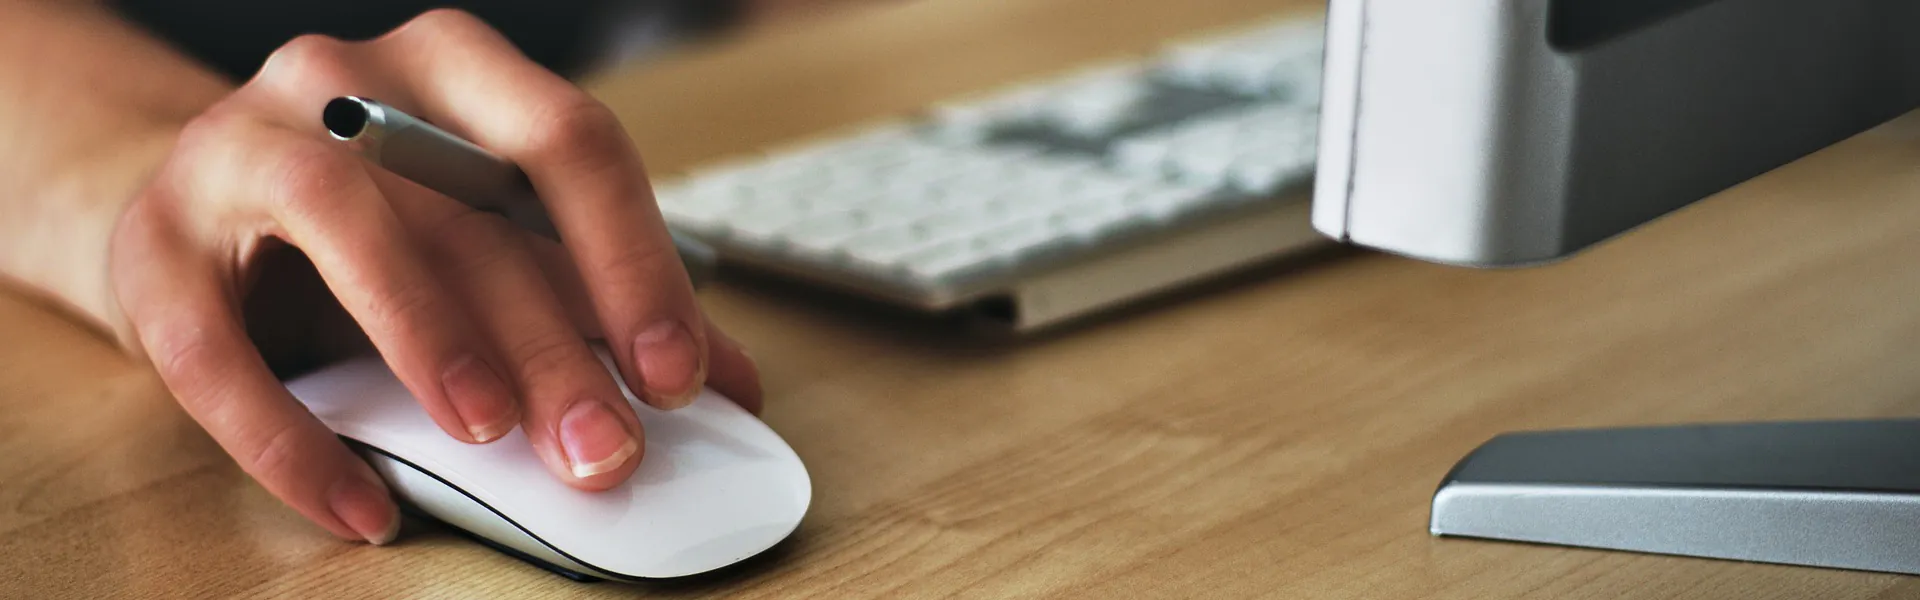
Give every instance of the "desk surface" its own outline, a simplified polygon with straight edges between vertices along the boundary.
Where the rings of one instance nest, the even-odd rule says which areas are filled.
[[[1292,269],[1272,269],[1084,327],[1015,345],[968,342],[945,327],[754,286],[723,285],[704,291],[705,304],[762,358],[772,401],[766,417],[812,466],[817,504],[795,538],[768,557],[717,577],[640,587],[572,584],[432,528],[418,528],[390,549],[335,542],[250,483],[170,401],[152,377],[76,327],[12,295],[0,295],[0,555],[0,597],[139,595],[361,597],[851,597],[966,592],[969,596],[1427,598],[1678,596],[1760,598],[1920,596],[1920,580],[1892,576],[1428,537],[1428,496],[1451,462],[1501,430],[1719,420],[1909,416],[1920,411],[1920,267],[1920,115],[1914,115],[1771,174],[1552,269],[1476,272],[1365,254]],[[959,92],[1094,59],[1145,50],[1156,38],[1304,7],[1289,0],[928,0],[743,39],[593,84],[624,116],[657,170],[672,170],[722,153],[905,110]]]

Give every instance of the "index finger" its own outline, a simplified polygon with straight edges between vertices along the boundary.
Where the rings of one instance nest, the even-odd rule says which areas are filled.
[[[162,226],[163,218],[142,213],[145,204],[136,202],[129,210],[127,232],[115,245],[115,264],[139,266],[120,270],[115,290],[163,382],[185,410],[238,462],[241,468],[289,506],[340,537],[382,544],[394,539],[400,523],[397,508],[380,478],[278,382],[247,337],[234,299],[220,283],[216,261],[174,231]]]

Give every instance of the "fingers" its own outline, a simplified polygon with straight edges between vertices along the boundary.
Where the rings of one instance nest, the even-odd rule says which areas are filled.
[[[395,504],[378,476],[289,394],[271,374],[247,338],[237,315],[234,290],[220,280],[218,261],[195,251],[169,216],[154,208],[162,203],[136,202],[130,207],[115,238],[113,259],[117,293],[163,381],[182,405],[248,473],[289,506],[340,537],[381,544],[393,540],[400,522]]]
[[[205,186],[200,197],[263,203],[273,232],[306,252],[327,285],[369,337],[394,372],[441,427],[457,439],[477,444],[499,438],[519,422],[519,407],[493,353],[476,332],[462,305],[452,300],[416,252],[408,234],[371,179],[363,161],[323,142],[241,118],[220,123],[204,142],[184,136],[182,144],[196,145],[190,177]]]
[[[710,343],[710,365],[708,383],[710,387],[756,415],[763,409],[764,396],[757,364],[741,345],[709,321],[708,336]]]
[[[726,334],[711,319],[707,319],[707,338],[709,342],[709,370],[706,384],[735,402],[757,414],[761,410],[764,396],[757,363],[738,342]],[[591,339],[604,337],[593,311],[590,298],[576,270],[563,249],[558,246],[536,238],[527,238],[527,247],[581,335]]]
[[[656,208],[637,154],[611,112],[573,85],[527,60],[501,36],[470,15],[446,10],[429,12],[385,37],[369,43],[346,43],[319,37],[302,38],[276,54],[259,80],[289,104],[316,103],[339,93],[370,94],[426,116],[443,127],[508,156],[527,171],[561,231],[585,293],[576,296],[563,286],[560,299],[570,307],[582,299],[592,307],[594,329],[601,329],[624,377],[647,402],[668,409],[689,402],[721,357],[712,354],[706,324]],[[342,63],[365,63],[357,88]],[[733,373],[742,357],[728,356]],[[580,312],[569,310],[580,330]],[[273,77],[274,70],[296,73]]]
[[[450,288],[465,301],[483,331],[498,349],[524,403],[524,431],[550,470],[571,485],[590,490],[607,489],[625,480],[638,465],[644,445],[641,424],[610,375],[587,345],[522,242],[524,234],[499,217],[474,211],[400,178],[386,174],[378,180],[394,201],[394,206]]]
[[[546,277],[549,286],[553,289],[581,337],[603,340],[606,336],[600,324],[590,295],[576,268],[566,250],[558,244],[531,236],[522,236],[526,241],[525,246]]]
[[[706,328],[687,279],[656,206],[636,151],[612,112],[576,87],[526,59],[500,36],[472,17],[455,11],[433,11],[378,42],[380,54],[411,75],[410,97],[440,124],[512,159],[526,171],[550,212],[583,279],[622,372],[648,402],[664,409],[684,406],[699,390],[709,370]]]

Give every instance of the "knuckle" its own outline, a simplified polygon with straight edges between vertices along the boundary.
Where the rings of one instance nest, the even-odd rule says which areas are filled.
[[[124,211],[108,242],[108,272],[113,298],[127,322],[115,326],[122,333],[140,334],[145,317],[156,310],[154,300],[166,290],[156,289],[151,272],[156,261],[172,260],[181,253],[174,228],[165,217],[151,215],[157,212],[150,201],[137,200]],[[140,351],[150,356],[155,353],[142,342]],[[156,368],[170,366],[157,364]]]
[[[478,17],[464,10],[442,7],[425,11],[384,35],[379,40],[404,40],[417,38],[422,43],[446,42],[462,39],[471,40],[493,35],[491,27]],[[413,44],[409,40],[402,44]]]
[[[631,287],[658,288],[678,263],[676,258],[669,253],[668,246],[661,244],[626,244],[597,262],[599,272],[616,286]]]
[[[235,458],[242,461],[242,469],[267,485],[275,485],[288,478],[301,476],[306,471],[301,449],[299,428],[289,425],[281,425],[268,432],[262,432],[254,436],[257,441],[248,444],[250,450],[247,456]]]
[[[581,340],[570,332],[558,329],[553,329],[527,337],[512,344],[506,350],[517,368],[519,378],[523,381],[530,381],[537,378],[570,372],[569,365],[590,356],[584,352]]]
[[[153,190],[146,190],[136,195],[115,223],[108,245],[109,272],[116,275],[128,267],[136,268],[151,258],[155,250],[158,230],[160,225],[156,205],[164,203],[164,195]],[[116,295],[124,296],[137,290],[126,290],[116,289]],[[115,277],[116,288],[120,288],[121,278]],[[138,308],[136,304],[127,308]]]
[[[518,246],[518,232],[510,222],[493,213],[478,210],[462,209],[450,213],[431,225],[427,232],[428,238],[436,240],[451,253],[464,254],[476,251]]]
[[[218,154],[222,149],[230,147],[239,131],[240,121],[227,110],[209,110],[187,122],[182,128],[175,140],[169,166],[179,165],[191,167],[209,156]]]
[[[611,109],[585,93],[576,89],[570,89],[538,114],[531,124],[532,128],[527,137],[530,152],[552,160],[578,164],[613,163],[625,158],[628,140],[619,119]]]
[[[321,34],[305,34],[294,38],[283,44],[270,54],[259,74],[260,79],[270,81],[277,80],[282,77],[301,77],[340,69],[346,61],[349,43],[340,39]]]
[[[464,32],[486,27],[483,21],[471,13],[457,8],[440,7],[425,11],[408,22],[406,27],[416,27],[421,30],[432,32]]]
[[[192,154],[197,150],[203,149],[222,138],[229,123],[216,112],[211,111],[197,116],[190,120],[183,126],[175,140],[175,155]]]
[[[468,210],[450,216],[434,227],[429,239],[435,240],[441,251],[441,260],[452,264],[456,273],[463,275],[471,273],[487,273],[509,265],[509,261],[522,247],[521,235],[510,223],[489,213]]]
[[[389,332],[415,331],[419,324],[429,323],[440,311],[435,290],[429,282],[408,282],[384,291],[376,297],[368,308],[370,323],[363,323],[376,331]]]
[[[235,162],[246,155],[238,149],[242,135],[240,119],[223,112],[211,111],[188,122],[181,130],[171,153],[147,189],[166,189],[173,195],[196,192],[196,180],[220,181],[235,167]]]
[[[310,222],[316,221],[341,202],[354,198],[367,184],[365,171],[353,158],[333,149],[314,144],[301,143],[290,146],[272,164],[272,173],[277,174],[265,196],[282,218]]]
[[[200,366],[210,363],[207,359],[212,352],[208,339],[202,335],[165,328],[157,330],[149,328],[148,349],[157,371],[179,388],[196,388],[191,380],[204,371]]]
[[[147,352],[156,370],[178,401],[192,413],[202,415],[220,414],[226,403],[232,401],[230,378],[234,370],[223,366],[214,341],[196,328],[173,327],[171,323],[148,323],[141,328]]]
[[[164,233],[177,228],[176,219],[174,213],[179,200],[168,184],[156,182],[136,194],[115,222],[109,248],[111,259],[129,258],[138,260],[142,255],[152,259],[152,253],[163,250]]]

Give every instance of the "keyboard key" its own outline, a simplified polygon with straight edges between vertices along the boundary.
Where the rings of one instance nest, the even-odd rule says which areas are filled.
[[[900,267],[906,257],[933,245],[931,241],[909,228],[899,228],[866,232],[849,240],[842,249],[854,262],[870,269],[885,271]]]
[[[1169,164],[1180,182],[1203,187],[1213,188],[1223,186],[1232,167],[1235,157],[1230,147],[1222,143],[1191,144],[1177,149]]]
[[[994,257],[1009,260],[1017,260],[1064,242],[1063,236],[1043,219],[1014,222],[995,230],[984,233],[978,239],[982,251]]]
[[[1230,177],[1234,188],[1243,193],[1258,196],[1266,196],[1280,192],[1292,184],[1303,182],[1312,175],[1312,165],[1303,165],[1295,161],[1250,160],[1236,163]]]
[[[975,209],[959,209],[936,214],[916,222],[912,227],[927,239],[936,242],[943,242],[961,239],[972,239],[985,232],[999,228],[1009,221],[1007,216],[990,211]]]
[[[796,249],[817,255],[826,256],[836,254],[847,241],[871,229],[856,214],[842,213],[819,216],[797,222],[782,235],[783,239]]]
[[[1105,134],[1134,119],[1137,107],[1152,93],[1143,69],[1140,65],[1121,65],[1096,68],[1068,78],[1037,110],[1039,118],[1073,134],[1083,137],[1093,137]]]
[[[754,210],[740,213],[732,216],[725,230],[726,234],[732,239],[758,245],[774,245],[780,242],[780,235],[792,226],[797,219],[797,215],[791,212],[779,210]]]
[[[659,209],[667,219],[677,226],[698,234],[717,234],[725,230],[727,219],[733,214],[727,208],[713,205],[689,204],[662,204]]]
[[[875,202],[855,209],[851,212],[865,223],[868,228],[874,229],[890,227],[906,227],[916,222],[927,219],[942,211],[947,209],[939,204],[906,200],[892,200],[894,201]]]
[[[1144,136],[1126,140],[1115,144],[1110,154],[1110,160],[1120,170],[1139,173],[1157,173],[1162,171],[1172,151],[1172,141],[1165,136]]]
[[[930,136],[939,141],[955,144],[969,145],[983,142],[990,136],[995,126],[1001,124],[1001,117],[988,107],[975,105],[946,105],[935,108],[929,122],[928,129]]]
[[[1148,220],[1144,212],[1128,205],[1113,204],[1074,208],[1057,214],[1050,220],[1056,230],[1082,243],[1094,243],[1120,232],[1147,224]]]
[[[902,263],[910,275],[925,280],[937,280],[946,279],[968,270],[984,267],[993,260],[992,256],[981,252],[972,240],[954,240],[923,248],[903,258]]]
[[[1074,197],[1068,196],[1049,198],[1036,198],[1020,195],[1006,195],[991,200],[984,205],[984,209],[1003,217],[1003,222],[1014,222],[1043,220],[1055,213],[1063,202],[1071,201]]]
[[[1253,96],[1276,97],[1306,74],[1292,68],[1295,64],[1308,63],[1317,66],[1323,59],[1324,29],[1316,24],[1289,23],[1277,27],[1246,32],[1238,35],[1175,46],[1159,64],[1160,75],[1170,81],[1195,87],[1220,89]],[[1307,103],[1304,98],[1294,98],[1296,102]],[[1310,74],[1317,80],[1318,68]],[[1318,95],[1314,93],[1312,102],[1317,103]]]
[[[1170,220],[1187,214],[1204,205],[1204,201],[1208,199],[1209,193],[1194,189],[1169,188],[1152,190],[1127,198],[1127,205],[1140,210],[1149,218],[1160,221]]]

